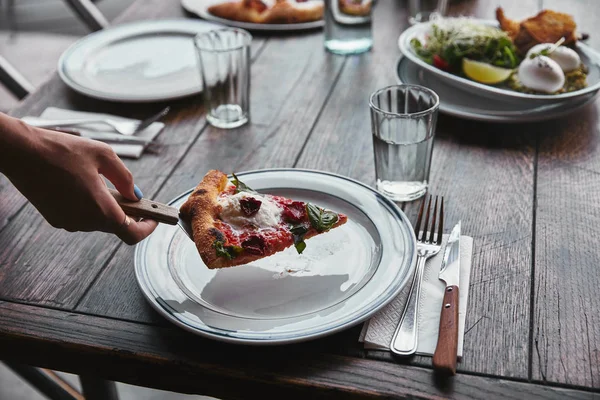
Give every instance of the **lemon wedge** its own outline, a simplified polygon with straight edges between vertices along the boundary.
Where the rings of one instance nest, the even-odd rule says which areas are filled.
[[[500,83],[508,79],[514,70],[494,66],[489,64],[464,58],[462,65],[463,71],[467,77],[475,81],[486,84],[495,84]]]

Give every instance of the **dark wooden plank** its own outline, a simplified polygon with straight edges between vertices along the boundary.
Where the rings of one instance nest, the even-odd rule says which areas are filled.
[[[527,379],[528,375],[529,311],[534,150],[535,136],[527,125],[509,127],[477,123],[442,117],[438,122],[430,181],[432,193],[445,196],[447,203],[446,225],[449,229],[461,218],[464,233],[475,238],[475,245],[463,361],[458,370]],[[298,162],[299,167],[323,169],[355,178],[372,185],[375,179],[372,151],[368,97],[372,91],[390,84],[398,54],[396,43],[382,37],[397,37],[406,26],[393,21],[403,20],[403,9],[394,9],[391,3],[379,3],[377,8],[374,49],[372,53],[346,65],[340,80]],[[460,2],[452,12],[458,14],[474,14],[490,18],[491,2]],[[529,9],[537,9],[537,2],[502,3],[507,10],[518,15],[527,15]],[[430,366],[429,358],[414,358],[413,362]],[[414,216],[414,205],[407,205],[408,215]]]
[[[599,108],[597,103],[558,123],[541,125],[538,129],[540,142],[537,189],[536,238],[535,247],[536,259],[535,266],[533,344],[532,377],[536,380],[600,388],[600,301],[596,293],[600,283],[598,268],[600,264],[600,253],[597,242],[600,213],[598,208],[600,161],[599,142],[597,129]],[[599,5],[591,1],[575,1],[570,3],[566,11],[573,15],[581,31],[590,33],[589,44],[597,49],[600,44],[600,31],[593,16]],[[564,3],[554,0],[547,0],[545,6],[551,9],[564,9]]]
[[[458,376],[451,382],[435,382],[430,370],[370,360],[328,355],[315,354],[310,344],[280,347],[234,347],[244,351],[230,351],[232,346],[205,340],[176,328],[159,328],[109,319],[4,302],[0,304],[0,358],[9,360],[14,359],[64,371],[87,374],[138,385],[188,393],[200,393],[224,399],[246,399],[251,394],[259,395],[263,398],[316,399],[402,398],[423,399],[453,398],[458,399],[590,399],[598,397],[593,393],[465,375]]]
[[[305,35],[282,38],[271,38],[252,68],[251,115],[252,123],[240,129],[225,131],[209,127],[200,137],[160,191],[157,200],[166,201],[195,186],[209,169],[215,168],[228,172],[270,167],[292,166],[334,83],[345,59],[326,54],[322,49],[322,37],[318,32]],[[155,321],[155,316],[139,293],[133,272],[131,249],[121,248],[96,283],[83,300],[77,309],[96,314],[143,321]]]
[[[100,233],[70,233],[52,228],[37,212],[32,205],[28,204],[15,215],[10,213],[20,209],[12,206],[4,219],[13,221],[0,231],[0,260],[1,268],[0,298],[13,299],[67,308],[74,307],[120,243],[113,236]],[[138,160],[125,161],[134,175],[137,184],[150,197],[158,190],[205,125],[200,95],[171,102],[171,113],[165,119],[166,127],[157,139],[162,149],[156,154],[148,154]],[[100,101],[85,97],[70,90],[55,76],[15,110],[14,115],[39,115],[48,105],[74,109],[105,112],[136,117],[142,117],[156,111],[162,105],[126,105]],[[154,18],[180,16],[182,12],[178,0],[171,1],[141,2],[134,5],[120,22],[142,18],[150,19]],[[13,191],[2,191],[2,198],[8,204],[22,199]],[[255,55],[265,41],[259,37],[252,43]]]

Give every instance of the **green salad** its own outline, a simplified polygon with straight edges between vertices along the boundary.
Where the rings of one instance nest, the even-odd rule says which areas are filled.
[[[473,22],[466,18],[444,19],[432,24],[432,31],[425,39],[426,43],[422,43],[419,39],[413,38],[411,42],[411,46],[418,56],[428,63],[446,71],[460,72],[462,60],[466,58],[503,68],[512,69],[517,67],[521,61],[516,49],[506,32],[494,27]]]

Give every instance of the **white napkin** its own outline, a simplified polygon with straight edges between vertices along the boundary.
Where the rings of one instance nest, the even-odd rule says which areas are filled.
[[[54,107],[48,107],[41,113],[40,118],[51,119],[63,119],[96,117],[101,118],[109,118],[118,121],[136,121],[130,119],[108,114],[85,112],[62,109]],[[108,143],[119,156],[130,158],[139,158],[143,153],[145,148],[145,144],[134,144]],[[159,134],[164,127],[164,123],[160,122],[155,122],[134,136],[139,137],[143,137],[152,140]],[[109,130],[105,124],[86,124],[85,127],[77,127],[77,129],[83,131],[87,130],[95,132],[105,132]]]
[[[432,356],[437,344],[440,314],[445,287],[445,283],[438,278],[439,270],[441,266],[444,251],[449,235],[444,235],[442,248],[438,254],[427,261],[424,273],[419,301],[418,338],[417,354],[422,355]],[[389,304],[364,324],[359,339],[367,349],[389,350],[393,335],[402,315],[408,296],[410,284]],[[473,238],[466,236],[460,236],[460,280],[458,357],[462,357],[463,349],[464,329],[469,290],[470,275],[473,246]]]

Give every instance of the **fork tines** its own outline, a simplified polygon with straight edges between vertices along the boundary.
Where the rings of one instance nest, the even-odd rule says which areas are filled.
[[[435,202],[433,208],[433,215],[431,219],[431,225],[428,230],[430,218],[433,196],[429,194],[429,199],[427,201],[427,196],[423,198],[419,211],[416,225],[415,226],[415,234],[417,241],[424,243],[437,244],[441,244],[442,240],[444,213],[444,201],[443,196],[435,196]],[[425,204],[427,202],[427,208],[423,228],[421,232],[421,225],[423,218],[423,213],[425,210]],[[440,203],[439,210],[439,219],[438,216],[438,202]],[[437,235],[435,235],[436,231],[436,222],[437,224]]]

